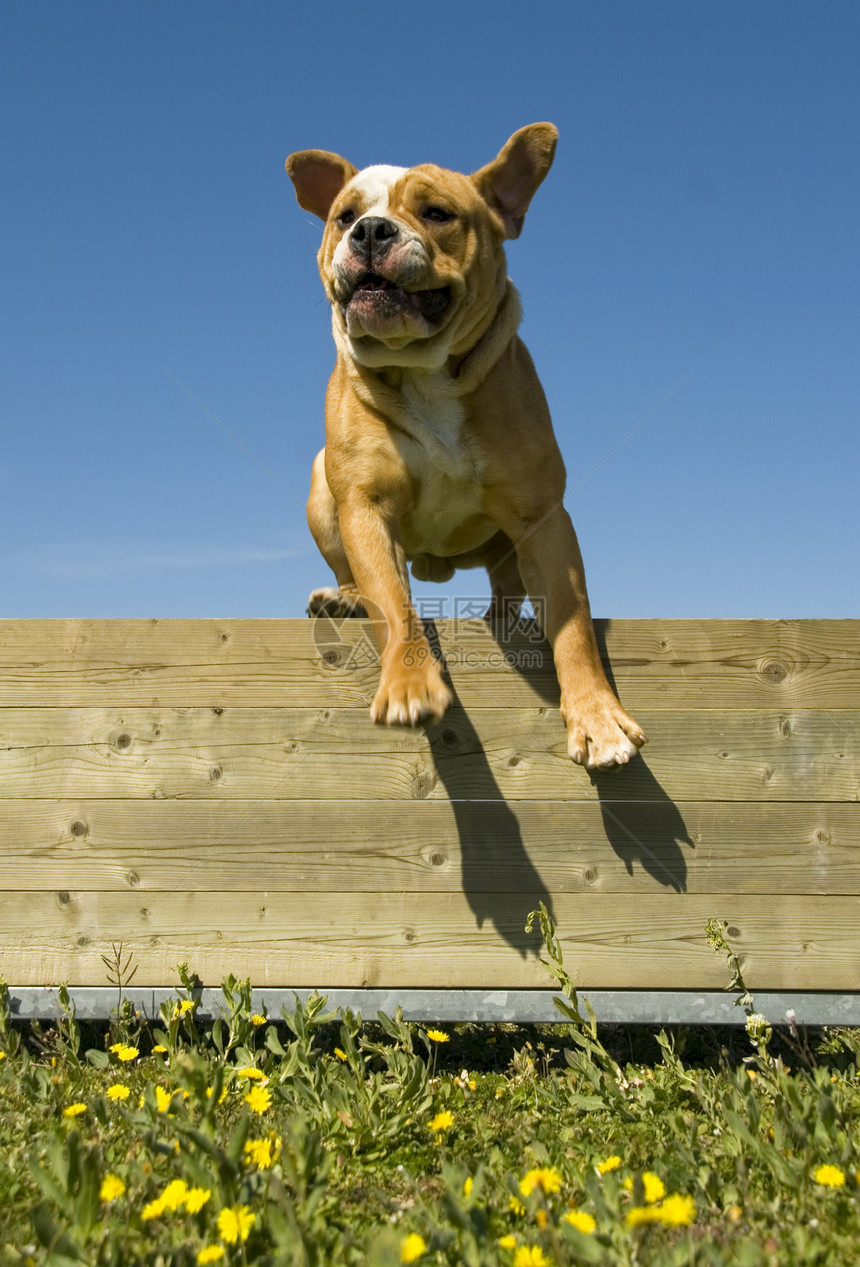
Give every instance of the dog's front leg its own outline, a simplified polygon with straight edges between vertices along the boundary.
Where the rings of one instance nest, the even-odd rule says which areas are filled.
[[[452,700],[452,694],[444,682],[440,665],[434,656],[420,620],[411,602],[406,558],[397,538],[395,514],[392,509],[355,494],[339,506],[340,532],[361,599],[372,621],[381,659],[380,685],[371,707],[371,719],[376,722],[415,724],[423,718],[442,717]]]
[[[647,739],[642,730],[621,706],[607,680],[600,659],[591,617],[581,554],[571,519],[560,505],[532,525],[522,524],[515,538],[520,571],[552,648],[561,690],[561,711],[568,729],[568,752],[574,761],[592,768],[605,768],[626,764]]]

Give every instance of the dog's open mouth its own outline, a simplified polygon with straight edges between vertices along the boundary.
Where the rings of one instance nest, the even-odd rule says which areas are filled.
[[[409,292],[379,274],[370,272],[360,275],[350,296],[340,303],[344,318],[350,309],[359,314],[363,311],[369,311],[378,319],[392,318],[398,315],[412,313],[419,315],[431,323],[439,320],[447,310],[451,297],[450,287]]]

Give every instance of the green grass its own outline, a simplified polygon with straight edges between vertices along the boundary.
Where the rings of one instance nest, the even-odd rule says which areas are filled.
[[[0,993],[0,1264],[184,1267],[203,1262],[387,1267],[404,1261],[484,1267],[644,1264],[847,1265],[860,1261],[860,1081],[860,1034],[842,1030],[777,1035],[755,1021],[733,1032],[600,1029],[581,1013],[544,911],[543,932],[566,1023],[558,1027],[460,1026],[430,1030],[382,1016],[369,1025],[316,999],[281,1018],[253,1017],[247,983],[224,982],[225,1018],[204,1030],[195,1022],[192,980],[180,965],[181,988],[154,1025],[120,1005],[109,1028],[80,1025],[64,991],[65,1015],[55,1028],[21,1027],[10,1021],[5,987]]]

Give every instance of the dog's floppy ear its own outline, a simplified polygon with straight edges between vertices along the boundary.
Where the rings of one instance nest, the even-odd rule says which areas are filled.
[[[508,141],[495,160],[472,175],[472,179],[485,200],[502,220],[507,238],[515,238],[520,235],[529,203],[552,165],[558,134],[554,124],[542,122],[529,125],[517,131]]]
[[[291,154],[286,161],[286,170],[294,185],[297,199],[301,207],[326,220],[333,201],[347,182],[357,173],[357,169],[346,160],[335,154],[318,150],[307,150]]]

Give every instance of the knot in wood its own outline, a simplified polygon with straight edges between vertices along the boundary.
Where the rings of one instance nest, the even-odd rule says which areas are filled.
[[[75,820],[70,827],[70,832],[73,837],[80,838],[86,836],[88,832],[87,824],[79,820]]]
[[[428,797],[432,791],[435,784],[435,779],[433,775],[426,771],[419,771],[416,775],[413,781],[412,790],[414,799],[424,799]]]
[[[760,670],[760,675],[763,680],[771,684],[777,685],[783,682],[789,676],[789,667],[780,661],[774,660],[768,660],[762,666]]]

